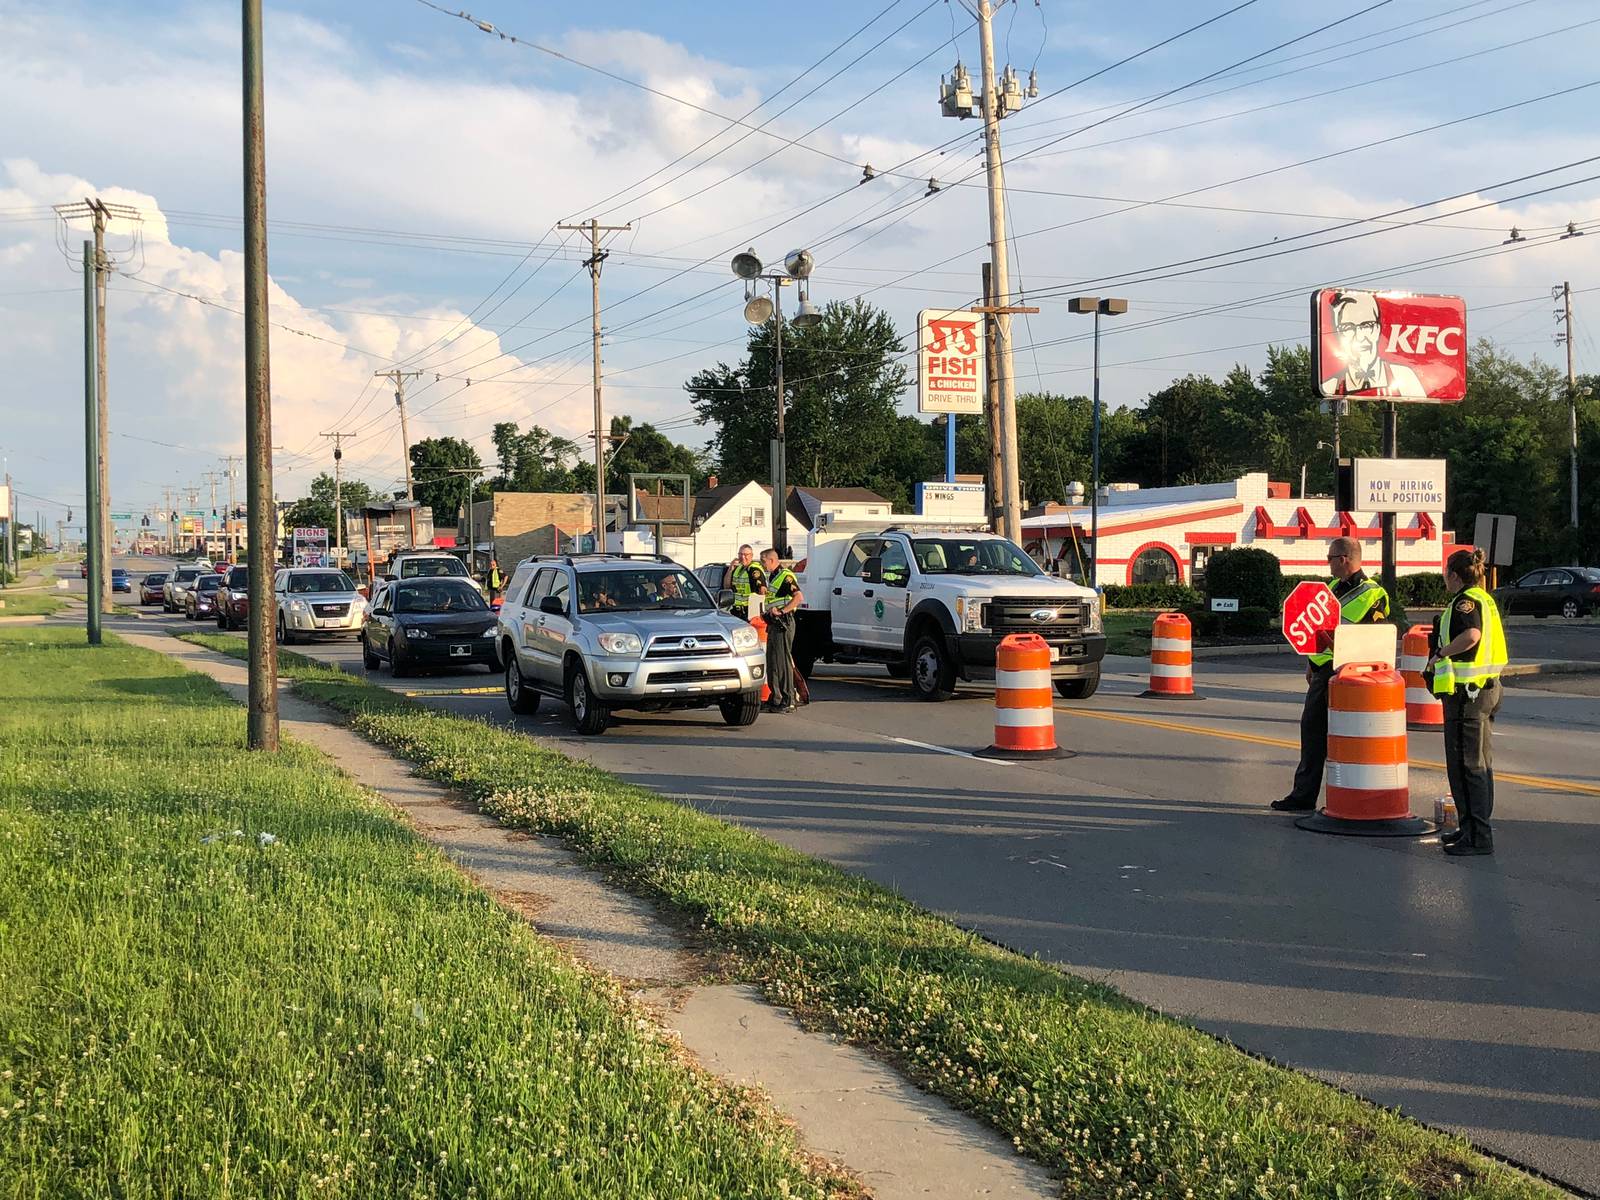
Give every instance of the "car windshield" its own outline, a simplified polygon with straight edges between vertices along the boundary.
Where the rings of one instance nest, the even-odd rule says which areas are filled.
[[[467,571],[462,562],[452,556],[439,556],[441,557],[403,560],[400,566],[399,578],[405,579],[431,577],[467,577]]]
[[[145,578],[144,583],[153,586],[163,584],[168,577],[164,574],[151,574]]]
[[[394,608],[397,613],[432,614],[459,612],[467,613],[488,611],[488,606],[476,588],[464,583],[441,580],[398,584],[394,586]]]
[[[1029,556],[1007,539],[945,536],[936,538],[915,538],[912,543],[919,570],[924,574],[997,575],[1038,577],[1044,574]]]
[[[226,586],[232,589],[248,589],[248,568],[235,568],[228,573]]]
[[[128,577],[129,573],[126,569],[114,568],[111,572],[112,578],[123,577]]]
[[[197,589],[202,592],[215,591],[221,587],[222,581],[220,576],[212,575],[200,577],[197,583]]]
[[[357,589],[349,576],[343,572],[331,572],[301,573],[290,575],[287,584],[287,592],[291,594],[353,592]]]
[[[173,575],[173,581],[181,583],[190,582],[199,576],[200,572],[197,568],[181,568]]]
[[[678,568],[641,567],[579,573],[578,578],[579,612],[681,610],[710,609],[716,607],[703,585],[690,572]]]

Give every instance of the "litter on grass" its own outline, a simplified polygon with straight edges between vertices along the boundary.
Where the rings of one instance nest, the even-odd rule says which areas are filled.
[[[230,839],[240,839],[248,837],[242,829],[234,829],[230,831],[218,831],[203,836],[200,840],[200,844],[207,845]],[[276,835],[263,831],[257,834],[256,841],[258,846],[264,848],[278,843],[279,839]]]

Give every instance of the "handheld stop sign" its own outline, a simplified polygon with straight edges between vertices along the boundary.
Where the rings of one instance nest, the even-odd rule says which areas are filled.
[[[1284,602],[1281,618],[1281,627],[1287,641],[1298,654],[1307,656],[1318,652],[1319,633],[1330,633],[1340,625],[1340,605],[1332,590],[1324,583],[1302,580],[1291,592]]]

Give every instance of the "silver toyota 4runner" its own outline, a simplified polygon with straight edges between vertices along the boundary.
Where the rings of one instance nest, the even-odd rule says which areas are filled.
[[[545,695],[568,703],[576,730],[587,735],[603,734],[615,709],[656,710],[718,706],[727,725],[748,726],[758,717],[766,656],[753,627],[716,609],[715,600],[690,570],[657,556],[600,554],[574,556],[537,556],[519,563],[509,580],[498,625],[507,701],[514,713],[533,713]]]

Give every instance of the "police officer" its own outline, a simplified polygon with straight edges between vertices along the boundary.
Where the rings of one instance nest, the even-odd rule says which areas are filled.
[[[766,587],[766,577],[761,565],[756,562],[752,545],[746,544],[740,546],[738,554],[725,570],[722,588],[733,590],[735,598],[735,611],[742,615],[747,614],[750,594],[763,594]]]
[[[786,713],[794,711],[797,701],[792,653],[796,618],[794,614],[804,599],[796,577],[788,568],[780,566],[777,551],[769,549],[763,552],[761,561],[765,574],[765,619],[767,623],[767,675],[770,692],[768,711]]]
[[[1431,672],[1433,693],[1442,697],[1447,775],[1459,818],[1458,830],[1441,838],[1445,854],[1455,856],[1493,854],[1493,841],[1490,823],[1493,806],[1491,727],[1504,693],[1498,677],[1508,660],[1502,622],[1495,602],[1483,588],[1484,554],[1481,549],[1455,551],[1446,563],[1446,584],[1454,592],[1436,624],[1436,648],[1425,669]]]
[[[1333,671],[1331,646],[1310,656],[1306,672],[1308,687],[1301,720],[1301,756],[1290,793],[1270,804],[1273,810],[1297,812],[1314,810],[1321,787],[1327,755],[1328,723],[1328,690]],[[1338,537],[1332,540],[1327,557],[1332,578],[1329,583],[1340,606],[1340,624],[1380,623],[1390,618],[1390,600],[1384,588],[1362,571],[1362,549],[1356,538]]]

